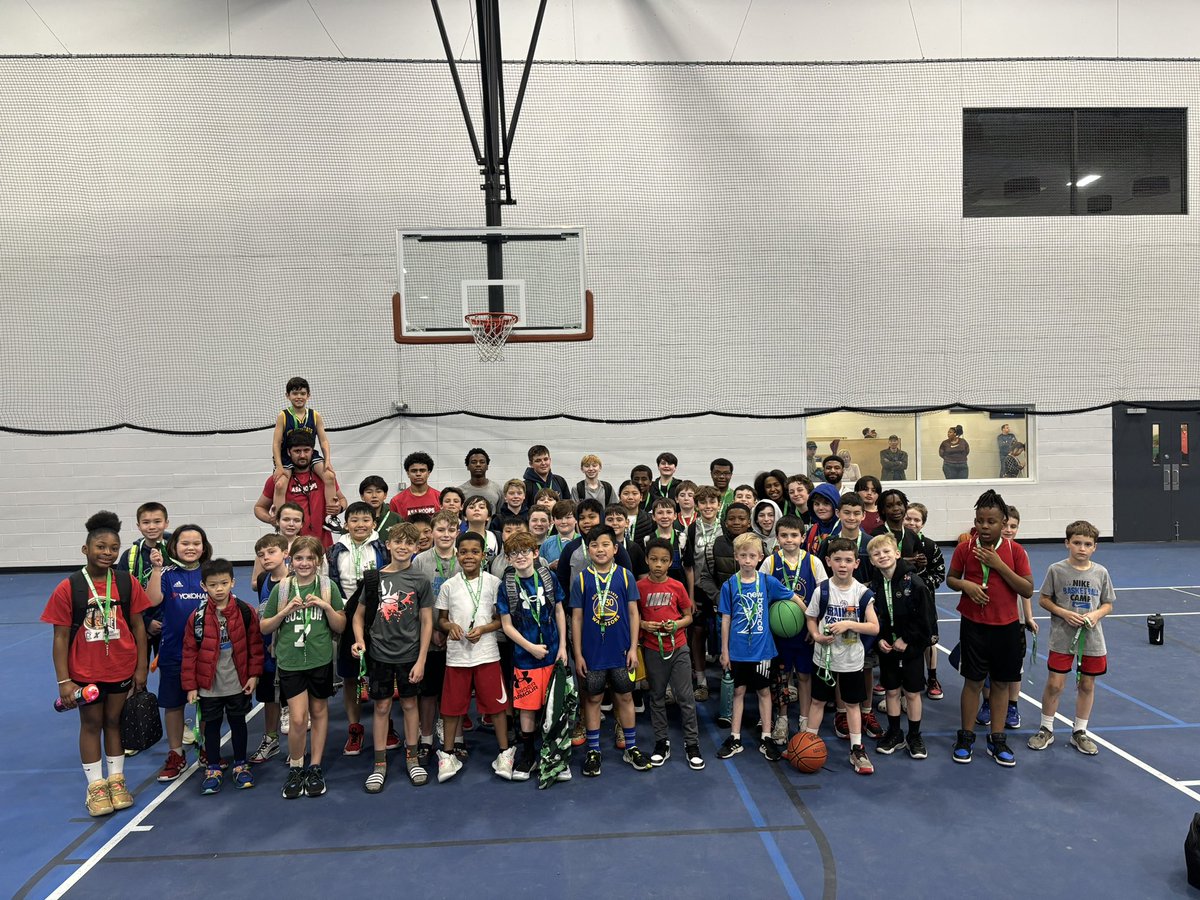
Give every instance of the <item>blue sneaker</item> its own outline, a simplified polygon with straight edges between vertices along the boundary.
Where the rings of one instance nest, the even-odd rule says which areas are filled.
[[[1012,767],[1016,766],[1015,753],[1007,746],[1006,737],[1002,732],[988,735],[986,744],[987,752],[999,765],[1006,767]]]
[[[958,730],[952,758],[956,763],[969,764],[973,758],[973,751],[972,746],[975,740],[975,733],[963,730]]]
[[[989,700],[985,698],[982,702],[980,709],[976,717],[976,723],[980,725],[989,725],[991,721],[991,713]]]
[[[202,794],[207,795],[216,794],[221,790],[223,777],[222,770],[218,767],[214,768],[207,768],[205,771],[205,777],[202,783]]]
[[[254,782],[250,767],[244,761],[235,763],[232,772],[232,778],[234,786],[238,789],[249,789],[254,787]]]
[[[1014,703],[1009,703],[1007,709],[1005,721],[1005,728],[1011,730],[1020,729],[1022,722],[1020,714],[1018,704]]]

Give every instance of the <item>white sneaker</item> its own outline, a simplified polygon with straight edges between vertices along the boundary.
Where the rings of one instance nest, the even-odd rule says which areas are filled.
[[[556,782],[567,782],[572,780],[572,774],[570,768],[566,768],[556,776]]]
[[[806,716],[800,716],[798,721],[797,732],[804,732],[807,728],[808,722]]]
[[[279,733],[282,735],[288,735],[290,728],[290,713],[288,707],[284,705],[281,711],[281,715],[279,727]]]
[[[437,750],[438,764],[438,783],[444,783],[450,779],[462,769],[462,762],[452,753],[447,753],[441,750]]]
[[[771,734],[771,738],[777,743],[782,745],[787,743],[789,735],[788,716],[781,715],[775,718],[774,725]]]
[[[185,745],[191,745],[195,743],[194,724],[193,720],[189,719],[185,719],[184,726],[184,731],[182,739],[182,743]]]
[[[512,747],[500,752],[492,764],[493,770],[497,776],[505,780],[513,781],[513,771],[515,752],[515,748]]]

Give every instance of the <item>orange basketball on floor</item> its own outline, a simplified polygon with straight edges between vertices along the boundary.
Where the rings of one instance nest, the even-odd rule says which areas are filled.
[[[806,732],[799,732],[791,737],[783,754],[784,758],[798,771],[811,774],[820,770],[827,760],[828,752],[825,743],[819,736]]]

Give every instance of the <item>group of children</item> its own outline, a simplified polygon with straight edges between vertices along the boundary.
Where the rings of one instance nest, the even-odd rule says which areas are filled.
[[[643,465],[616,489],[600,479],[601,461],[589,453],[574,489],[550,469],[550,451],[535,445],[525,477],[498,486],[487,480],[487,452],[468,453],[469,482],[439,492],[427,485],[433,459],[411,453],[404,466],[423,489],[387,500],[387,482],[368,476],[344,514],[345,533],[330,547],[304,531],[305,510],[284,500],[274,511],[279,528],[256,541],[251,604],[236,597],[233,565],[217,557],[200,525],[170,528],[165,507],[147,502],[136,511],[141,537],[122,553],[117,516],[103,511],[87,520],[83,570],[57,586],[41,618],[55,627],[53,655],[63,706],[80,708],[80,744],[89,813],[101,816],[134,803],[124,780],[119,722],[126,695],[145,687],[153,647],[169,750],[158,780],[173,781],[185,770],[185,706],[194,704],[205,793],[254,787],[254,766],[278,755],[285,734],[289,772],[281,793],[289,799],[326,793],[323,758],[329,727],[328,700],[344,684],[348,757],[361,754],[366,739],[361,706],[369,703],[373,760],[363,788],[378,794],[388,780],[388,751],[404,747],[404,773],[413,785],[453,779],[469,756],[464,730],[485,727],[496,734],[495,775],[506,780],[569,781],[569,746],[583,746],[582,775],[601,775],[601,716],[611,711],[621,760],[640,772],[665,764],[671,758],[667,705],[680,711],[686,765],[704,769],[696,709],[709,699],[707,662],[717,660],[734,687],[719,759],[741,753],[747,690],[757,699],[760,753],[776,761],[794,730],[817,734],[828,707],[856,773],[874,771],[864,735],[875,740],[875,753],[925,759],[921,700],[943,698],[936,672],[938,629],[933,593],[942,582],[960,593],[961,726],[951,755],[956,763],[971,762],[977,724],[991,725],[990,711],[1014,710],[1028,630],[1036,632],[1028,556],[1014,539],[1018,515],[992,490],[980,496],[972,530],[961,537],[947,570],[939,547],[923,534],[927,510],[868,475],[843,494],[839,458],[825,460],[823,483],[773,470],[731,489],[732,462],[713,460],[710,486],[675,479],[676,457],[660,453],[657,478]],[[1041,751],[1053,744],[1053,716],[1072,662],[1081,676],[1071,745],[1086,755],[1098,752],[1087,730],[1096,677],[1107,670],[1101,619],[1111,611],[1114,593],[1106,571],[1091,560],[1099,533],[1085,521],[1067,526],[1068,558],[1049,568],[1038,604],[1051,614],[1050,669],[1040,726],[1027,745]],[[1021,723],[998,715],[986,736],[987,753],[1000,765],[1016,765],[1004,731]],[[264,736],[249,754],[246,721],[253,698],[264,704]],[[639,746],[635,720],[647,700],[655,742],[649,753]],[[284,436],[318,420],[300,404],[279,421]],[[230,761],[220,758],[222,721],[229,721]],[[395,731],[390,709],[399,701],[404,736]],[[80,688],[98,687],[101,699],[83,704]],[[888,725],[880,727],[872,704],[877,694]],[[578,689],[579,716],[562,699]],[[990,707],[979,705],[988,678]]]

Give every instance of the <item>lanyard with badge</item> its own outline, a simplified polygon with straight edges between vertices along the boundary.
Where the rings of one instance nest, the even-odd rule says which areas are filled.
[[[482,574],[478,574],[474,581],[476,589],[472,590],[472,581],[467,579],[464,574],[463,581],[472,604],[472,613],[467,632],[474,631],[477,616],[482,601],[483,585]]]
[[[897,639],[895,631],[895,622],[893,610],[892,587],[890,579],[884,576],[883,583],[888,619],[892,629],[892,643],[894,644]]]
[[[532,575],[534,590],[532,595],[518,579],[518,588],[524,595],[537,626],[538,634],[538,644],[544,644],[542,621],[542,613],[544,606],[541,581],[535,568]]]
[[[594,577],[598,602],[597,617],[603,643],[607,626],[605,612],[608,602],[613,601],[614,612],[616,611],[615,598],[612,597],[610,586],[616,570],[615,566],[607,571],[607,578],[602,577],[593,566],[589,566],[588,571]]]
[[[980,563],[982,574],[982,582],[981,586],[986,590],[990,574],[990,566]],[[997,553],[1003,542],[1003,538],[1000,538],[994,548],[985,548]],[[977,535],[976,540],[976,547],[984,550],[984,548]]]
[[[82,571],[89,588],[91,599],[101,611],[104,625],[103,636],[105,648],[105,655],[109,656],[110,629],[109,624],[112,605],[112,590],[113,578],[111,568],[106,573],[106,580],[105,593],[102,598],[98,593],[93,580],[84,567]]]
[[[309,608],[305,605],[298,580],[293,580],[292,585],[295,599],[301,602],[301,608],[303,619],[303,624],[299,631],[301,636],[299,640],[294,643],[294,646],[301,648],[306,658],[307,654],[307,639],[311,631],[310,613]]]

